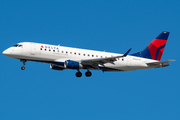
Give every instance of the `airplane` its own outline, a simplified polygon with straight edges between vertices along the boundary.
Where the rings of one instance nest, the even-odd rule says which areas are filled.
[[[16,44],[9,48],[3,51],[3,55],[13,58],[18,59],[23,63],[22,70],[25,70],[25,62],[30,61],[46,63],[50,64],[50,68],[54,70],[59,70],[72,69],[77,70],[76,74],[76,77],[80,77],[83,75],[82,74],[79,69],[86,69],[87,71],[85,74],[86,77],[89,77],[93,74],[89,71],[92,70],[100,70],[104,72],[107,71],[127,71],[143,69],[156,68],[165,67],[169,66],[169,62],[173,61],[175,60],[170,60],[160,61],[167,41],[170,32],[167,32],[163,31],[143,50],[139,52],[128,55],[132,48],[130,48],[126,53],[122,54],[112,53],[103,51],[99,51],[83,49],[68,47],[57,45],[53,45],[45,44],[30,42],[23,42]]]

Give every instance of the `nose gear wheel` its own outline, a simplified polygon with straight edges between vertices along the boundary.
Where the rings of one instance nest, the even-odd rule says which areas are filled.
[[[23,67],[22,65],[21,70],[25,70],[25,64],[26,60],[21,60],[19,61],[23,62]]]

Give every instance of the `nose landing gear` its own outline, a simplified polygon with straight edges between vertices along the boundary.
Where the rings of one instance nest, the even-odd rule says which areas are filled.
[[[22,65],[21,70],[25,70],[25,66],[23,66]]]
[[[23,67],[22,65],[21,70],[25,70],[25,64],[26,60],[21,60],[19,61],[23,62]]]

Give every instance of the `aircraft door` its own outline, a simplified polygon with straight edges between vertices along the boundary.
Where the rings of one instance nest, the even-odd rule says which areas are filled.
[[[35,55],[36,53],[36,44],[35,43],[31,43],[30,46],[30,53],[31,55]]]

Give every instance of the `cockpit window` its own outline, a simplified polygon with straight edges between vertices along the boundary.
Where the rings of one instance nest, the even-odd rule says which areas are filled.
[[[16,44],[11,47],[22,47],[22,45],[18,44]]]
[[[11,47],[18,47],[18,44],[14,45]]]

